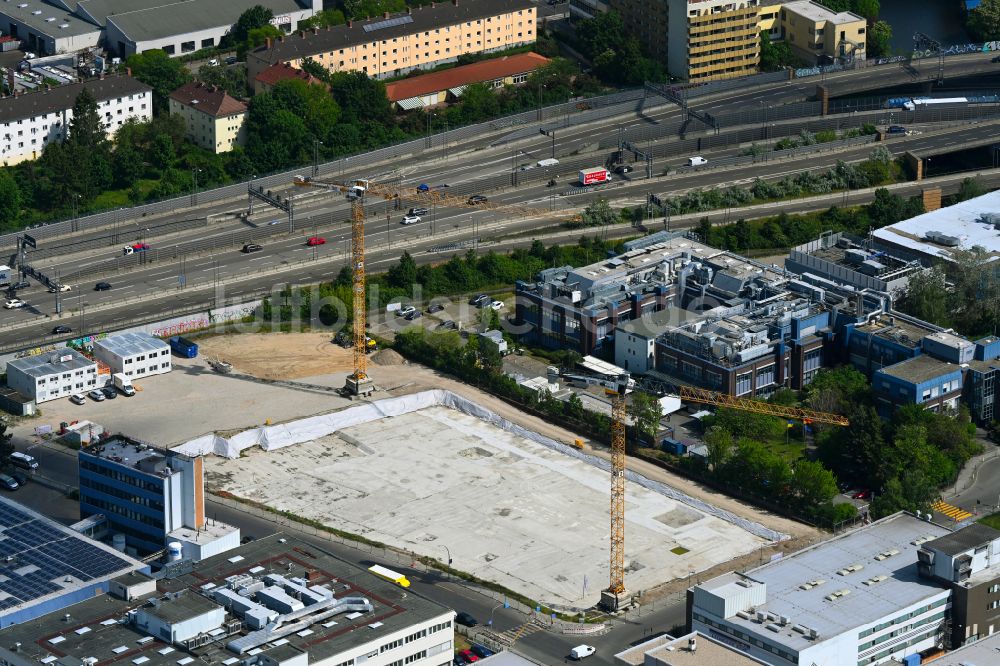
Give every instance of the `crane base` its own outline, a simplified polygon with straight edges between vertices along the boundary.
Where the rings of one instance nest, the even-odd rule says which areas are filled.
[[[602,609],[608,612],[616,612],[623,609],[630,599],[625,592],[617,594],[604,590],[601,594],[601,598],[599,604]]]
[[[375,387],[373,382],[370,378],[358,379],[350,376],[346,378],[345,389],[349,395],[358,396],[370,396],[373,392]]]

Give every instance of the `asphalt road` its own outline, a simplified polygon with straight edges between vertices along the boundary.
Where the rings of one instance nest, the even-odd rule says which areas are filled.
[[[598,653],[588,661],[592,664],[613,664],[613,654],[656,633],[664,632],[684,622],[684,604],[665,605],[643,616],[641,621],[616,621],[612,631],[604,636],[583,638],[545,632],[528,633],[515,644],[516,650],[547,664],[557,663],[563,660],[573,646],[586,642],[598,648]],[[56,489],[63,486],[77,487],[77,463],[75,453],[59,445],[45,444],[34,445],[23,441],[14,441],[18,450],[27,451],[38,460],[44,480],[32,483],[8,496],[63,523],[75,522],[78,517],[78,503],[68,499]],[[407,575],[412,584],[411,590],[447,607],[470,613],[484,624],[492,617],[494,631],[502,632],[514,629],[525,621],[527,617],[512,609],[505,609],[490,597],[480,594],[476,589],[441,573],[417,571],[393,562],[380,562]],[[372,559],[371,550],[364,546],[355,547],[319,538],[290,526],[279,526],[269,521],[217,502],[208,497],[205,510],[210,517],[240,527],[242,534],[263,537],[280,531],[290,533],[351,563],[366,568],[379,561]]]

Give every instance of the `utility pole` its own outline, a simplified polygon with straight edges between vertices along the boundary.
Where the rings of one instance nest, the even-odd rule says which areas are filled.
[[[323,143],[314,137],[314,161],[312,173],[312,177],[316,179],[319,175],[318,154],[318,147]]]

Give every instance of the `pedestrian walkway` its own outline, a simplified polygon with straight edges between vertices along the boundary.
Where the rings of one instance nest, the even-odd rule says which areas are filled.
[[[532,620],[530,620],[517,627],[513,628],[500,633],[499,635],[507,644],[512,645],[518,640],[537,632],[544,630],[542,626]]]
[[[930,506],[933,510],[946,516],[956,522],[960,522],[972,517],[973,514],[960,508],[939,500]]]

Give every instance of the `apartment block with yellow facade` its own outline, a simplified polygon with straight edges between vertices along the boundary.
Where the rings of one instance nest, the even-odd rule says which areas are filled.
[[[836,12],[813,0],[796,0],[782,4],[780,20],[783,38],[797,55],[810,62],[827,59],[844,61],[865,59],[866,49],[866,19],[851,12]]]
[[[271,41],[247,54],[248,77],[252,81],[260,72],[277,63],[286,63],[299,68],[308,57],[333,72],[362,71],[374,78],[388,78],[402,75],[417,68],[430,69],[441,64],[455,61],[460,55],[494,52],[534,43],[536,39],[536,8],[529,0],[452,0],[407,9],[405,14],[389,15],[327,28],[302,31]]]
[[[643,43],[652,57],[666,62],[667,69],[671,76],[690,81],[705,81],[743,76],[757,72],[759,63],[759,32],[758,28],[759,0],[612,0],[612,8],[620,14],[627,29]]]
[[[237,145],[244,145],[246,136],[245,126],[247,107],[244,103],[232,97],[222,89],[195,81],[186,84],[172,92],[169,98],[169,108],[171,115],[179,115],[184,119],[186,127],[186,138],[198,145],[217,154],[230,151]]]

